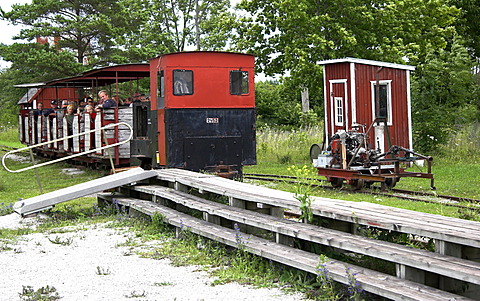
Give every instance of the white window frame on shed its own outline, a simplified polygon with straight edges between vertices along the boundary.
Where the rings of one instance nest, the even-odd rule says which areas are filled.
[[[387,98],[387,123],[388,127],[393,125],[392,117],[393,119],[392,110],[392,99],[391,86],[392,80],[380,80],[378,84],[382,86],[382,85],[386,86]],[[372,99],[371,97],[372,109],[372,121],[375,120],[376,113],[375,110],[375,98],[376,81],[371,81],[371,91]]]
[[[335,79],[329,80],[330,102],[330,122],[331,130],[329,134],[333,135],[335,126],[341,126],[341,127],[345,126],[345,130],[349,131],[348,130],[349,126],[348,111],[349,107],[348,100],[348,79]],[[338,124],[337,119],[337,111],[336,98],[343,98],[342,108],[343,114],[343,122]],[[332,92],[334,84],[343,84],[344,86],[343,91],[344,97],[340,97],[340,96],[335,97]]]
[[[344,101],[343,97],[334,97],[334,111],[335,125],[338,126],[343,126],[344,124],[344,118],[345,118],[344,114],[344,110],[343,101]]]

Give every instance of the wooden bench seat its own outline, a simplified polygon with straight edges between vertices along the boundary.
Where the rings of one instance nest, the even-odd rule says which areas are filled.
[[[353,225],[361,225],[426,237],[440,241],[476,248],[480,248],[480,223],[471,221],[402,209],[365,202],[355,202],[317,197],[313,197],[312,210],[315,216],[333,219],[347,222]],[[158,179],[165,180],[197,189],[201,192],[206,191],[236,199],[256,202],[286,209],[299,210],[299,201],[295,199],[292,193],[267,188],[225,179],[210,175],[205,175],[183,170],[176,170],[172,172],[158,171]]]
[[[244,224],[283,235],[304,240],[339,249],[389,261],[436,274],[445,276],[474,284],[480,285],[480,263],[435,253],[410,247],[373,239],[325,228],[276,217],[232,207],[161,186],[151,185],[144,186],[134,186],[130,189],[143,193],[156,196],[162,199],[167,199],[176,203],[192,209],[208,213],[209,215],[218,216],[234,222]]]
[[[375,271],[344,263],[334,260],[326,261],[325,266],[333,280],[343,283],[348,284],[347,268],[356,274],[355,278],[364,290],[394,300],[470,300],[470,299],[420,284]],[[307,238],[311,236],[319,240],[324,240],[330,244],[350,244],[348,237],[338,238],[335,234],[350,235],[340,232],[321,235],[312,230],[314,226],[278,219],[264,215],[250,212],[197,198],[163,187],[156,187],[149,190],[159,197],[177,201],[185,206],[189,206],[231,219],[254,224],[258,226],[262,225],[276,231],[282,231],[286,234],[301,235]],[[109,193],[98,195],[99,199],[129,207],[134,210],[151,216],[157,212],[163,216],[165,221],[179,229],[188,229],[192,232],[234,247],[238,247],[237,234],[235,230],[222,227],[193,217],[153,202]],[[317,274],[317,267],[319,263],[319,255],[296,249],[251,235],[246,239],[245,247],[248,251],[263,257],[310,273]],[[129,188],[145,192],[147,188],[138,186]],[[378,247],[363,246],[364,249],[374,249]],[[302,231],[295,230],[298,226],[302,226]],[[359,244],[356,248],[362,248]]]

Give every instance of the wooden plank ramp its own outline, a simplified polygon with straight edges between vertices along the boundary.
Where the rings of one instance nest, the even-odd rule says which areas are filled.
[[[340,283],[348,284],[347,268],[355,274],[355,278],[366,291],[394,300],[472,300],[465,297],[460,296],[417,283],[353,265],[334,260],[330,260],[324,264],[331,278]],[[150,201],[108,193],[98,195],[100,200],[119,204],[127,207],[132,210],[151,216],[157,213],[162,215],[165,221],[179,229],[187,228],[192,232],[207,238],[212,239],[233,247],[238,247],[236,230],[226,228],[191,216]],[[317,267],[319,263],[319,255],[296,249],[251,235],[243,245],[247,251],[263,257],[310,273],[317,274]]]
[[[152,170],[144,170],[141,168],[135,168],[123,172],[110,175],[61,189],[16,202],[13,207],[14,211],[23,216],[44,210],[52,207],[57,204],[113,188],[143,180],[150,178],[156,177],[157,173]]]

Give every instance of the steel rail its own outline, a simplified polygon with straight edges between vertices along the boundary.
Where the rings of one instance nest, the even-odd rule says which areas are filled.
[[[125,122],[118,122],[120,123],[109,124],[100,128],[87,131],[52,140],[40,143],[26,147],[7,152],[2,158],[2,165],[5,170],[11,173],[17,173],[37,168],[56,163],[77,157],[88,154],[96,152],[118,146],[128,142],[133,138],[133,130],[132,126]],[[88,134],[99,131],[104,131],[105,129],[114,128],[119,126],[123,125],[127,126],[130,132],[128,139],[108,145],[100,147],[90,150],[74,154],[64,157],[50,161],[45,162],[40,164],[35,164],[32,162],[33,165],[31,166],[16,170],[12,170],[7,167],[5,161],[8,156],[12,154],[21,152],[26,150],[30,150],[38,147],[60,141],[68,140],[68,139]]]

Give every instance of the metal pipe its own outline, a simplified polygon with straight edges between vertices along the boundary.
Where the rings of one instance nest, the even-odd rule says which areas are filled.
[[[84,155],[102,150],[111,148],[125,143],[130,141],[133,137],[133,130],[132,126],[125,122],[119,122],[121,123],[109,124],[100,128],[91,130],[86,132],[79,133],[49,141],[44,142],[26,147],[19,149],[7,152],[2,158],[2,164],[5,170],[12,173],[17,173],[36,168],[56,163]],[[109,145],[104,146],[93,149],[61,158],[46,162],[36,165],[31,166],[17,170],[12,170],[7,167],[5,163],[5,160],[9,155],[38,147],[60,141],[66,140],[75,137],[80,136],[94,132],[116,127],[122,125],[127,126],[130,131],[130,135],[126,140]]]

